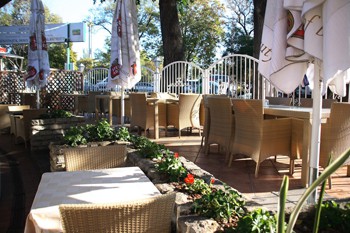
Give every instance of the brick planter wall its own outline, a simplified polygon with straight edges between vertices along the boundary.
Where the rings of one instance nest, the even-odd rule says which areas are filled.
[[[85,121],[84,117],[76,116],[69,118],[63,118],[41,119],[36,119],[32,120],[32,134],[30,139],[31,151],[44,150],[48,150],[50,142],[58,142],[62,141],[65,130],[72,126],[76,126],[76,125],[84,123]]]

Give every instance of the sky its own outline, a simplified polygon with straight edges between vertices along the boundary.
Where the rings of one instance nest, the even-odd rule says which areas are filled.
[[[97,0],[95,5],[93,4],[93,0],[42,0],[43,4],[49,8],[51,13],[54,13],[62,17],[64,23],[74,23],[83,22],[85,18],[89,15],[89,9],[96,7],[99,3],[99,0]],[[102,31],[104,30],[99,30],[94,32],[92,36],[92,55],[94,52],[97,48],[103,50],[104,44],[104,40],[107,34]],[[78,52],[78,59],[82,57],[84,48],[88,52],[88,40],[89,38],[87,34],[86,42],[77,42],[73,43],[73,51]]]

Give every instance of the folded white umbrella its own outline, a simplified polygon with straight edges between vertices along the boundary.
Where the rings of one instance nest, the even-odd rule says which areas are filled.
[[[28,57],[28,62],[27,73],[25,77],[25,81],[27,82],[27,86],[30,87],[35,86],[37,90],[37,108],[40,108],[39,90],[46,85],[48,76],[50,72],[48,49],[45,33],[45,14],[43,5],[41,0],[32,0],[31,5],[31,12],[29,30],[30,38],[29,36]]]
[[[114,87],[118,84],[121,88],[121,124],[124,124],[124,90],[132,87],[141,80],[141,69],[140,60],[139,41],[137,15],[137,8],[134,0],[118,0],[117,3],[112,25],[111,50],[111,60],[107,87]]]

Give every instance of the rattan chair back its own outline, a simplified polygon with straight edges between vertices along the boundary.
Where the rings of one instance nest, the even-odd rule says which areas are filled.
[[[235,118],[235,134],[234,141],[232,145],[232,151],[229,164],[230,166],[234,155],[239,154],[247,155],[256,162],[255,176],[258,177],[259,167],[260,163],[270,156],[283,155],[290,156],[291,142],[291,119],[287,118],[269,119],[264,120],[263,111],[263,105],[262,100],[253,100],[233,99],[232,101]]]
[[[127,150],[127,146],[123,144],[116,144],[112,145],[104,146],[84,147],[80,147],[64,148],[63,152],[65,160],[66,171],[86,170],[99,169],[111,168],[123,166],[125,165]]]
[[[171,219],[174,212],[175,196],[176,196],[175,192],[166,194],[138,201],[122,203],[110,204],[63,204],[59,206],[60,213],[63,226],[64,232],[69,233],[77,232],[88,233],[167,233],[171,232]]]

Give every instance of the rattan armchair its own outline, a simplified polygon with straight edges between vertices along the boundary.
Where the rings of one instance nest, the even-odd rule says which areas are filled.
[[[230,152],[230,144],[234,137],[234,116],[232,106],[231,99],[225,96],[221,97],[222,96],[211,96],[207,98],[208,109],[210,117],[209,118],[209,124],[210,126],[208,132],[206,132],[207,138],[205,141],[205,155],[210,151],[210,144],[217,144],[219,151],[223,148],[226,155],[226,159],[228,159]]]
[[[60,213],[63,226],[64,232],[69,233],[74,232],[79,233],[167,233],[171,232],[171,219],[174,212],[174,208],[176,193],[169,193],[162,195],[133,202],[102,204],[63,204],[59,206]]]
[[[130,128],[137,126],[139,130],[139,134],[141,134],[141,128],[145,131],[151,128],[154,128],[154,115],[155,111],[154,107],[155,107],[154,103],[150,102],[147,102],[147,93],[141,92],[137,93],[129,93],[129,94],[131,113]],[[158,115],[158,121],[160,126],[166,127],[166,125],[161,125],[166,123],[165,122],[165,114],[160,114],[162,115]]]
[[[229,163],[230,167],[235,154],[242,154],[248,156],[256,162],[255,177],[258,177],[259,167],[260,163],[271,156],[282,155],[290,156],[291,142],[291,119],[287,118],[271,119],[264,119],[263,112],[263,105],[262,100],[250,100],[234,99],[232,101],[235,118],[235,135],[231,150],[232,150]]]
[[[16,133],[15,135],[17,139],[18,137],[22,138],[25,144],[26,149],[27,147],[27,142],[29,141],[32,134],[32,130],[31,128],[32,126],[31,121],[38,118],[43,114],[47,112],[47,109],[43,108],[44,109],[24,109],[23,112],[23,117],[16,117],[15,119],[16,129]]]
[[[66,171],[86,170],[99,169],[119,167],[125,165],[127,150],[126,145],[122,144],[115,144],[113,145],[104,146],[84,147],[79,147],[67,148],[63,150],[65,161]]]
[[[167,104],[167,126],[171,125],[178,129],[179,137],[181,137],[181,130],[185,128],[192,128],[199,129],[199,134],[201,137],[201,129],[199,116],[200,106],[202,98],[202,94],[190,94],[180,93],[179,96],[179,101],[177,102]]]
[[[326,123],[322,124],[321,129],[320,154],[319,165],[324,168],[326,167],[328,162],[329,156],[331,156],[331,159],[334,160],[338,158],[341,154],[350,148],[350,103],[333,103],[331,109],[330,118],[328,118]],[[350,159],[348,159],[344,165],[350,165]],[[328,183],[331,189],[331,182]]]

